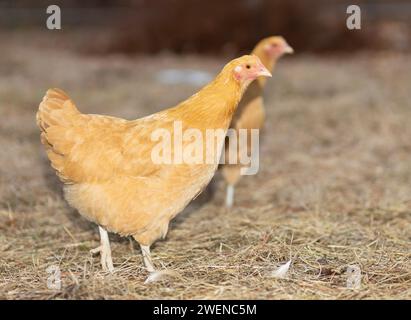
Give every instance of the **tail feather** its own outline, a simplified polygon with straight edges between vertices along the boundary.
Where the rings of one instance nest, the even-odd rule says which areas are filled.
[[[73,145],[73,141],[71,139],[67,139],[67,133],[70,132],[74,124],[78,122],[80,113],[68,96],[65,92],[59,89],[49,89],[40,104],[36,117],[37,123],[41,131],[41,142],[46,148],[47,154],[53,168],[57,171],[57,175],[64,181],[65,156],[69,151]]]
[[[47,128],[54,126],[63,126],[67,125],[70,121],[73,115],[79,114],[79,112],[75,106],[69,98],[65,92],[59,89],[49,89],[40,104],[38,112],[36,117],[38,125],[43,132],[46,132]]]
[[[47,99],[51,99],[54,98],[64,100],[69,100],[69,96],[62,90],[58,88],[52,88],[47,91],[45,97],[44,95],[43,101]]]

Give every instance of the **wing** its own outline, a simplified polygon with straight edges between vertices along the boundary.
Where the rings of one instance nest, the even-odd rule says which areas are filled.
[[[57,89],[53,89],[48,91],[41,104],[37,116],[37,122],[42,131],[41,140],[46,147],[48,156],[59,177],[66,183],[91,182],[101,182],[110,180],[114,176],[124,175],[129,176],[149,176],[154,174],[161,168],[151,162],[151,151],[154,145],[150,138],[151,124],[154,120],[146,119],[140,122],[132,122],[122,119],[98,115],[89,115],[81,114],[65,93]]]

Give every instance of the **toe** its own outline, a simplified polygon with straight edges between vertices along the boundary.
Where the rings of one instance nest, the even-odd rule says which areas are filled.
[[[92,254],[95,254],[101,252],[102,248],[101,246],[98,247],[90,250],[91,255]]]

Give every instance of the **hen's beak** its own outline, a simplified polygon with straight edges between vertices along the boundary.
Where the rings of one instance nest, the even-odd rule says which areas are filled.
[[[287,44],[284,48],[283,52],[286,53],[290,54],[294,53],[294,49],[290,46]]]
[[[257,75],[259,76],[272,77],[272,75],[267,69],[264,65],[261,64],[258,71]]]

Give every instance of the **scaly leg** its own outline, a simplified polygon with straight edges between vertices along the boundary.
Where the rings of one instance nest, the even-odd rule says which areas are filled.
[[[234,185],[229,184],[227,185],[226,198],[226,203],[225,203],[227,208],[231,208],[233,206],[234,200],[234,193],[235,189]]]
[[[159,281],[167,277],[181,277],[180,274],[175,271],[171,270],[164,269],[162,270],[156,270],[153,263],[152,258],[151,260],[150,246],[140,245],[143,256],[143,258],[146,269],[149,273],[148,277],[147,278],[144,283],[147,284],[153,282]]]
[[[140,245],[143,257],[144,263],[146,267],[147,271],[151,273],[156,271],[154,267],[154,265],[151,258],[150,246]]]
[[[108,234],[106,230],[99,226],[100,240],[101,238],[101,245],[97,248],[94,249],[89,252],[93,253],[91,254],[100,253],[102,269],[105,271],[109,271],[110,273],[114,272],[113,262],[112,261],[110,244]]]

